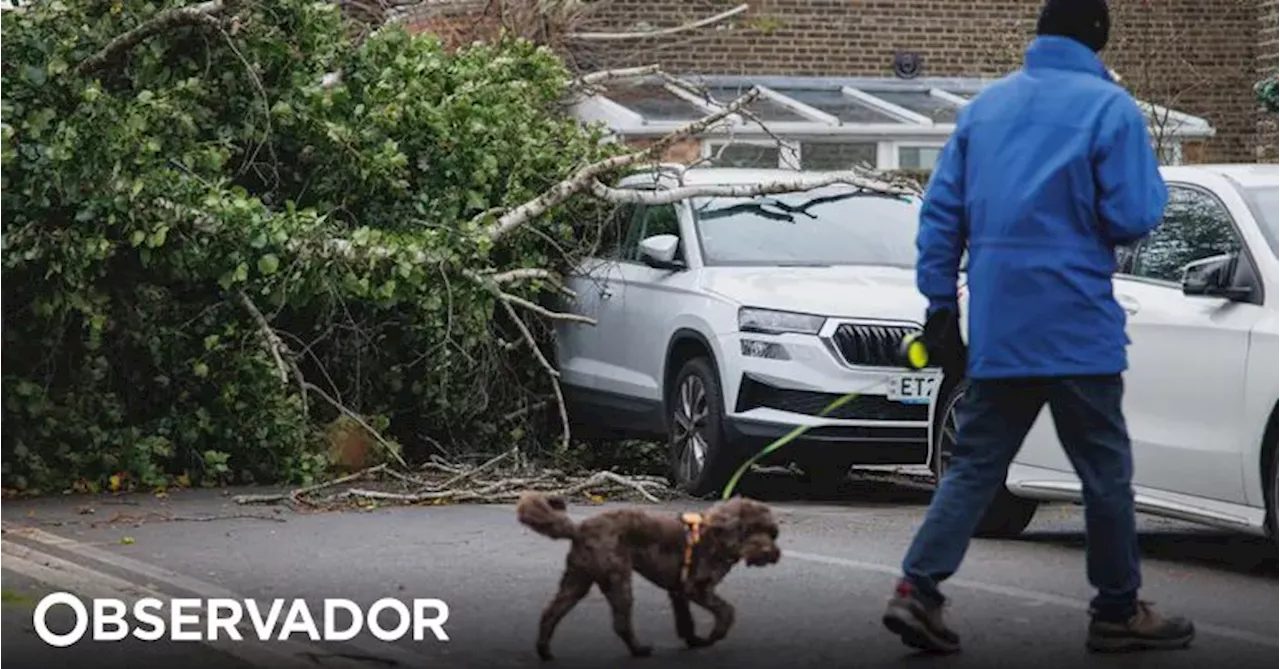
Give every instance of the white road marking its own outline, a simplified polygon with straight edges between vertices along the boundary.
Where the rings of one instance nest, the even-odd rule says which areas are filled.
[[[1046,604],[1075,610],[1088,611],[1088,602],[1049,593],[1012,586],[999,585],[965,579],[951,578],[946,581],[947,586],[1022,600],[1038,604]],[[826,565],[880,573],[896,577],[900,575],[900,568],[881,564],[791,550],[784,552],[784,559],[793,559]],[[1280,647],[1280,639],[1243,630],[1196,622],[1197,633],[1204,633],[1231,640],[1274,648]]]
[[[114,576],[5,540],[0,540],[5,558],[3,567],[14,571],[48,584],[86,597],[115,597],[129,602],[144,595],[168,600],[172,595],[134,584]],[[148,584],[163,583],[189,592],[201,598],[226,598],[244,602],[249,598],[217,585],[36,528],[28,527],[5,527],[5,533],[15,535],[129,572],[146,580]],[[368,655],[395,661],[398,666],[438,669],[449,666],[440,659],[406,650],[394,644],[374,641],[362,637],[341,643],[342,647]],[[312,653],[324,659],[321,666],[342,669],[367,669],[372,665],[331,656],[334,650],[295,641],[273,641],[269,644],[272,649],[291,644],[289,660],[309,669],[315,669],[317,664],[297,657],[297,653]],[[273,652],[263,661],[255,661],[232,652],[251,643],[263,645],[251,632],[240,642],[215,641],[210,643],[256,666],[271,667],[282,666],[281,654]],[[110,584],[115,594],[94,594],[94,584]],[[24,552],[40,556],[38,561],[19,562],[15,557]],[[40,563],[61,565],[61,570],[42,569]],[[79,578],[69,578],[63,574],[78,574]],[[142,592],[147,594],[119,594]]]
[[[1018,587],[1006,586],[959,578],[947,579],[947,586],[1017,599],[1040,605],[1050,605],[1082,611],[1088,611],[1088,602],[1068,597]],[[794,559],[812,563],[883,574],[896,578],[901,574],[901,569],[897,566],[792,550],[784,549],[783,559]],[[1197,632],[1235,641],[1280,649],[1280,638],[1228,627],[1197,622],[1195,624]],[[594,514],[578,512],[569,514],[577,523]],[[793,507],[787,507],[781,511],[804,514],[803,510]]]

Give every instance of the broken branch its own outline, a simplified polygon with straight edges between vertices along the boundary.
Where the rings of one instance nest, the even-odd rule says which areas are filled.
[[[520,226],[564,202],[574,195],[589,188],[600,176],[662,154],[664,150],[682,139],[701,134],[754,100],[759,94],[759,89],[753,86],[747,93],[725,105],[723,109],[684,126],[661,138],[642,150],[606,159],[584,167],[568,178],[558,183],[537,197],[522,204],[502,216],[490,227],[489,235],[495,242]]]
[[[589,32],[569,33],[564,36],[568,39],[582,41],[613,41],[637,39],[648,39],[667,36],[693,30],[717,23],[742,13],[749,9],[749,4],[741,4],[733,8],[705,18],[671,27],[647,31],[615,32]]]
[[[104,48],[79,63],[72,71],[74,75],[78,76],[95,72],[114,62],[146,39],[181,26],[212,22],[215,15],[224,11],[227,7],[223,0],[210,0],[193,6],[172,8],[161,12],[151,19],[120,35],[110,41]]]
[[[499,292],[501,299],[506,302],[534,312],[547,319],[582,323],[594,326],[597,322],[595,319],[577,314],[553,311],[520,297],[503,292]]]
[[[763,195],[793,192],[802,192],[836,184],[847,184],[863,190],[890,195],[914,195],[913,191],[908,187],[868,177],[861,171],[852,170],[831,173],[816,177],[798,177],[794,179],[735,185],[715,185],[689,186],[658,191],[610,187],[598,181],[594,182],[591,188],[593,195],[608,201],[618,203],[637,203],[649,205],[667,204],[695,197],[753,197]]]
[[[612,69],[594,72],[581,76],[570,83],[569,88],[573,90],[591,89],[609,82],[621,80],[641,78],[658,74],[661,70],[659,65],[646,65],[646,66]]]

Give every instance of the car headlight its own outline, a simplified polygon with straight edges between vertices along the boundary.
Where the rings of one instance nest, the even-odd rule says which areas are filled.
[[[740,308],[738,316],[739,330],[743,332],[751,332],[771,334],[789,333],[810,334],[817,334],[822,328],[826,321],[825,317],[807,314],[754,308]]]

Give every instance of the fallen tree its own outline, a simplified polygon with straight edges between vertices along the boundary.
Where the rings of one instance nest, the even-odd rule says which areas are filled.
[[[434,463],[436,473],[459,449],[518,450],[522,485],[591,493],[624,488],[650,498],[663,493],[653,479],[530,469],[553,434],[563,454],[571,437],[549,344],[549,322],[568,319],[590,328],[591,320],[559,309],[563,274],[595,242],[610,207],[636,196],[607,186],[620,173],[653,161],[666,147],[744,112],[755,90],[641,150],[630,151],[563,115],[563,100],[574,91],[657,71],[655,67],[574,77],[551,50],[511,37],[450,52],[431,36],[412,36],[392,25],[355,38],[334,6],[299,0],[257,4],[220,0],[187,6],[120,0],[114,4],[39,3],[6,17],[3,139],[4,213],[4,487],[23,492],[258,482],[303,483],[287,500],[310,499],[334,466],[390,477],[409,489],[343,492],[343,497],[413,502],[507,499],[516,488],[472,474],[466,489],[427,477],[412,462]],[[824,179],[899,191],[903,186],[853,171]],[[806,187],[798,183],[759,185],[760,194]]]

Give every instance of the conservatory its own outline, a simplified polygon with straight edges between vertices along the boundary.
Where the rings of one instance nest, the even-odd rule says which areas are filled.
[[[958,110],[992,80],[973,78],[816,78],[777,76],[684,76],[654,77],[614,83],[576,102],[575,113],[584,122],[603,122],[617,138],[630,143],[655,139],[716,110],[756,85],[762,94],[745,108],[760,122],[742,115],[732,116],[717,128],[694,139],[681,161],[702,159],[718,165],[752,167],[780,167],[810,170],[838,170],[861,164],[883,170],[931,170],[941,148],[954,129]],[[1146,102],[1139,102],[1149,121],[1153,144],[1163,164],[1177,164],[1214,133],[1213,127],[1202,118]]]

